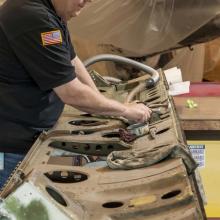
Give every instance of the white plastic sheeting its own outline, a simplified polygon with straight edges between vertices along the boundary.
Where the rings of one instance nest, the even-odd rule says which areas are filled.
[[[70,30],[78,37],[84,38],[102,44],[109,44],[122,49],[125,55],[130,56],[141,56],[165,50],[178,45],[178,43],[190,35],[215,17],[220,11],[220,0],[136,0],[95,0],[87,6],[78,17],[73,19],[69,24]]]

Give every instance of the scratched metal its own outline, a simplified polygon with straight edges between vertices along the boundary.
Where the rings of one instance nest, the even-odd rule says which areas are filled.
[[[189,170],[181,157],[167,157],[155,164],[143,168],[127,170],[114,170],[107,166],[106,159],[110,154],[120,151],[139,150],[148,150],[153,153],[160,145],[167,146],[179,144],[188,152],[171,97],[168,96],[167,85],[161,73],[161,80],[153,89],[141,91],[134,98],[149,105],[162,106],[167,103],[167,108],[161,109],[160,113],[150,120],[149,125],[151,129],[131,142],[126,142],[121,139],[119,132],[120,128],[126,129],[129,125],[123,118],[103,117],[86,114],[70,107],[65,110],[56,126],[48,132],[41,135],[34,144],[28,154],[9,179],[0,195],[3,201],[9,201],[15,192],[21,193],[29,183],[33,189],[34,193],[41,195],[44,199],[53,205],[66,219],[85,220],[157,220],[161,219],[190,220],[202,220],[206,219],[203,205],[194,176],[194,170]],[[123,102],[131,90],[148,77],[143,77],[124,83],[112,85],[105,82],[98,76],[99,87],[103,94]],[[71,157],[75,165],[63,162],[64,157],[56,157],[56,162],[50,163],[52,155]],[[96,79],[95,72],[92,78]]]

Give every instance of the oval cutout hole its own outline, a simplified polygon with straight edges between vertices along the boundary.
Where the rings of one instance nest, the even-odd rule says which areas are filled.
[[[102,135],[102,137],[107,138],[120,138],[120,136],[119,132],[109,132],[111,133],[106,133]]]
[[[114,148],[114,146],[113,145],[109,145],[107,146],[108,150],[113,150]]]
[[[67,207],[67,204],[65,200],[61,194],[54,189],[50,187],[46,187],[46,190],[51,197],[58,203],[63,206]]]
[[[96,151],[101,151],[102,150],[102,146],[101,145],[97,145],[96,147]]]
[[[79,147],[75,145],[72,145],[72,149],[77,150],[79,149]]]
[[[163,114],[165,115],[160,115],[160,119],[165,119],[170,117],[170,114]]]
[[[105,121],[91,120],[76,120],[74,121],[70,121],[69,124],[77,126],[94,126],[105,125],[106,123]]]
[[[49,178],[52,182],[59,183],[76,183],[84,181],[88,179],[88,176],[85,174],[77,172],[69,171],[55,171],[51,172],[48,172],[44,174],[47,178]]]
[[[85,151],[89,151],[90,149],[90,145],[88,143],[84,148]]]
[[[160,98],[159,96],[155,96],[157,97],[153,97],[146,100],[148,102],[152,102]]]
[[[100,89],[98,90],[102,93],[105,93],[107,91],[105,90]]]
[[[110,209],[114,208],[118,208],[124,205],[123,204],[122,202],[106,202],[108,203],[104,203],[102,206],[105,208],[110,208]]]
[[[169,199],[175,197],[181,193],[181,190],[175,190],[173,191],[172,191],[163,195],[161,198],[164,199]]]
[[[84,113],[79,116],[88,117],[92,117],[92,115],[88,113]]]
[[[171,128],[168,128],[164,129],[156,133],[156,134],[160,134],[164,133],[170,129]]]
[[[83,130],[77,130],[75,131],[71,131],[71,134],[74,135],[88,135],[94,133],[95,133],[95,131]]]

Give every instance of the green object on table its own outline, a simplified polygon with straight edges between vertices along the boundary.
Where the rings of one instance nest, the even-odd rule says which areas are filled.
[[[197,108],[198,106],[197,102],[196,104],[192,99],[187,99],[186,104],[187,102],[186,107],[191,108]]]

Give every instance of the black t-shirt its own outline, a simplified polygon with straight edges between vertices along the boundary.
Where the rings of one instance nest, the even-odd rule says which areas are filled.
[[[57,95],[54,93],[53,88],[69,82],[75,78],[75,73],[71,61],[75,56],[75,54],[66,25],[56,13],[50,0],[12,0],[5,3],[0,9],[0,152],[15,152],[22,153],[27,152],[40,132],[50,129],[56,122],[62,111],[64,105]]]

